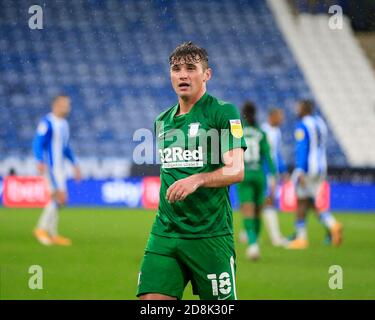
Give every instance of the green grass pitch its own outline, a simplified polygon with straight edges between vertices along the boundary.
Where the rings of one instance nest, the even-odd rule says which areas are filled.
[[[32,236],[32,230],[41,211],[36,209],[2,209],[0,211],[0,299],[135,299],[138,271],[150,228],[154,218],[155,211],[118,209],[64,209],[60,215],[60,230],[62,234],[72,238],[74,244],[70,247],[46,247],[39,244]],[[237,260],[237,291],[239,299],[375,299],[375,214],[336,213],[337,218],[344,223],[344,244],[339,249],[323,245],[324,231],[313,215],[309,216],[308,225],[310,247],[303,251],[293,251],[272,247],[263,227],[261,241],[262,259],[254,264],[244,259],[245,245],[236,242]],[[31,276],[28,272],[30,265],[40,265],[43,269],[43,290],[29,290],[28,281]],[[331,265],[340,265],[343,270],[343,290],[331,290],[328,285],[330,275],[328,271]],[[293,215],[281,213],[280,218],[283,232],[287,235],[293,232]],[[236,212],[234,217],[236,235],[241,227],[241,216]],[[189,286],[185,290],[184,299],[196,299]]]

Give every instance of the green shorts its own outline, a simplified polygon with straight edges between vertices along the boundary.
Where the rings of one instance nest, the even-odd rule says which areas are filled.
[[[252,203],[258,206],[263,205],[265,201],[266,189],[266,179],[264,174],[255,173],[247,176],[245,176],[245,180],[237,185],[238,189],[239,199],[241,204],[248,203]]]
[[[138,285],[137,296],[149,293],[158,293],[175,297],[178,299],[182,298],[184,289],[189,281],[191,281],[194,294],[205,300],[236,300],[235,273],[235,255],[233,235],[220,236],[209,238],[190,239],[172,238],[151,234],[148,240],[138,279]]]

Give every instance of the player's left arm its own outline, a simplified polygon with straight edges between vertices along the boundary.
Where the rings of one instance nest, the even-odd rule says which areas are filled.
[[[260,145],[260,149],[261,155],[265,160],[268,168],[271,174],[274,176],[276,175],[276,169],[273,159],[272,161],[271,149],[266,136],[263,132],[262,140],[261,138]]]
[[[223,160],[224,166],[212,172],[195,174],[183,179],[177,181],[168,188],[166,195],[166,199],[170,202],[182,201],[189,195],[194,192],[200,187],[213,188],[225,187],[242,181],[244,177],[244,150],[241,148],[236,148],[231,150],[230,150],[223,154]]]
[[[237,183],[242,181],[244,177],[244,148],[236,148],[231,150],[230,150],[223,154],[223,160],[224,166],[212,172],[198,174],[202,180],[200,186],[208,188],[215,188],[228,186],[232,184]]]
[[[278,168],[278,172],[283,175],[285,175],[287,172],[287,166],[284,159],[281,148],[282,142],[282,140],[281,133],[278,137],[278,142],[276,152],[277,162]]]
[[[220,152],[222,159],[223,166],[211,172],[196,174],[177,181],[168,188],[166,195],[166,199],[171,202],[184,200],[187,196],[196,191],[199,187],[212,188],[216,188],[225,187],[243,180],[244,176],[244,149],[246,149],[246,144],[243,136],[243,132],[239,113],[236,107],[231,104],[223,103],[220,107],[216,109],[216,113],[213,116],[213,120],[217,129],[220,130]]]
[[[63,152],[65,157],[72,163],[73,167],[73,173],[75,180],[79,181],[81,178],[81,173],[80,168],[77,161],[72,149],[68,143],[64,148]]]

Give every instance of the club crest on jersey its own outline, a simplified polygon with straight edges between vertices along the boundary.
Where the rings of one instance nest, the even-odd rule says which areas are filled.
[[[230,130],[232,135],[236,138],[241,138],[243,135],[243,131],[240,119],[231,119],[230,122]]]
[[[200,124],[198,121],[197,123],[193,123],[189,124],[189,129],[188,136],[191,137],[196,137],[198,134]]]
[[[298,129],[296,129],[295,132],[295,139],[298,141],[302,141],[304,139],[305,135],[304,130],[300,128]]]

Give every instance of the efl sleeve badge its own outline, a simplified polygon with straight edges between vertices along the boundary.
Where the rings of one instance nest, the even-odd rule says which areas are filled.
[[[302,141],[304,139],[305,135],[304,130],[300,128],[299,128],[295,130],[295,139],[298,141]]]
[[[230,130],[232,135],[236,138],[241,138],[243,135],[243,131],[240,119],[231,119],[230,122]]]

